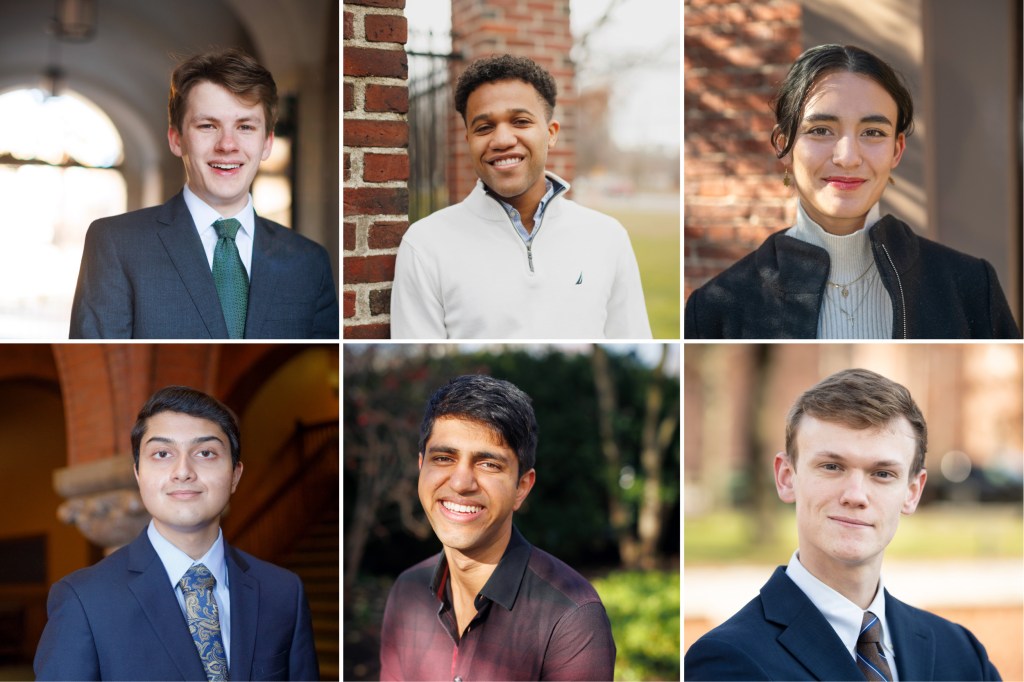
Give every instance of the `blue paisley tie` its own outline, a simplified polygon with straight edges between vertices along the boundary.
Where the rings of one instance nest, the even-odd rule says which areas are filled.
[[[226,682],[228,678],[228,670],[225,651],[221,635],[218,608],[213,591],[216,580],[208,568],[203,563],[191,566],[179,583],[185,598],[185,614],[191,634],[195,643],[209,682]]]

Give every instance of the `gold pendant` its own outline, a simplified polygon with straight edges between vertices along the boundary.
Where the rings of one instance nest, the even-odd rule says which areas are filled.
[[[841,293],[844,298],[848,297],[849,293],[849,291],[847,287],[843,287]]]

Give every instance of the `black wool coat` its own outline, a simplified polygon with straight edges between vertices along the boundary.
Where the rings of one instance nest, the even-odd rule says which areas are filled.
[[[870,227],[869,238],[876,266],[893,303],[893,339],[1016,339],[1022,337],[994,271],[989,263],[916,235],[906,224],[889,214]],[[785,235],[784,231],[773,234],[758,248],[693,292],[685,304],[684,339],[749,339],[816,338],[817,324],[830,268],[829,254],[822,248]]]

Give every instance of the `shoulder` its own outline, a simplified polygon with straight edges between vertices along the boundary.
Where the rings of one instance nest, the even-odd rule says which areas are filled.
[[[258,580],[274,583],[276,587],[286,585],[301,586],[301,580],[298,575],[291,571],[274,564],[258,558],[231,545],[226,545],[225,550],[226,554],[235,561],[237,565],[241,568],[250,576]]]
[[[255,223],[264,230],[276,240],[280,240],[280,244],[292,251],[314,255],[327,255],[323,246],[315,241],[271,220],[258,216]]]
[[[756,597],[730,618],[698,639],[685,653],[684,664],[685,680],[710,680],[771,679],[761,659],[765,654],[764,648],[770,643],[774,643],[779,635],[779,629],[765,618],[761,597]]]
[[[978,651],[981,646],[975,636],[964,626],[932,613],[905,603],[895,598],[887,592],[886,609],[887,619],[898,619],[901,624],[911,624],[916,631],[928,631],[934,636],[937,651],[943,651],[950,655],[962,653],[968,650]]]
[[[402,245],[410,244],[418,247],[427,244],[440,242],[457,231],[464,229],[479,219],[464,205],[464,201],[441,209],[411,224],[403,236]]]
[[[118,576],[127,576],[130,544],[119,549],[95,564],[75,571],[63,577],[54,587],[62,586],[70,588],[80,596],[95,593],[106,593],[120,589],[123,584],[117,580]]]
[[[557,197],[551,207],[557,210],[557,219],[571,223],[587,233],[588,238],[596,236],[611,239],[628,240],[628,233],[624,226],[615,218],[599,211],[582,205],[565,197]]]
[[[428,589],[440,557],[440,554],[435,554],[423,560],[402,572],[395,581],[392,590]]]
[[[129,230],[134,232],[147,227],[154,227],[159,224],[158,217],[164,215],[168,205],[163,205],[150,207],[136,210],[117,215],[97,219],[89,226],[88,235],[121,233]]]
[[[593,603],[601,603],[600,597],[590,583],[574,569],[564,562],[550,554],[535,547],[531,547],[531,552],[527,567],[527,579],[531,578],[542,591],[546,591],[570,607],[579,607]]]
[[[984,260],[917,234],[909,225],[891,215],[885,215],[872,229],[872,236],[879,242],[892,250],[890,254],[899,264],[902,260],[904,267],[920,266],[944,271],[949,268],[965,268],[973,270],[984,268],[987,264]],[[951,273],[945,272],[946,277]]]

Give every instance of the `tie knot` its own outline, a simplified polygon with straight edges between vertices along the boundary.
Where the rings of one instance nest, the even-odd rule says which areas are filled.
[[[865,642],[878,643],[882,640],[882,630],[881,623],[877,616],[868,610],[864,615],[861,630],[858,639],[858,644]]]
[[[223,219],[215,221],[213,225],[217,233],[219,238],[235,239],[237,233],[241,226],[241,223],[236,219],[231,218],[229,219]]]
[[[208,568],[202,564],[197,564],[190,567],[180,581],[180,585],[183,591],[191,592],[202,591],[212,589],[216,582],[216,580]]]

